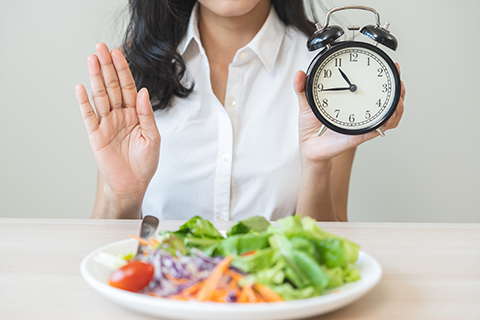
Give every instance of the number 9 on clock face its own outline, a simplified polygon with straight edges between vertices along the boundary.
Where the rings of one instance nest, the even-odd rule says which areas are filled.
[[[383,51],[376,47],[367,43],[355,42],[342,42],[319,53],[312,62],[307,72],[306,96],[309,104],[316,117],[328,128],[339,133],[352,135],[363,134],[375,130],[383,125],[393,114],[400,98],[401,84],[399,75],[394,63]]]

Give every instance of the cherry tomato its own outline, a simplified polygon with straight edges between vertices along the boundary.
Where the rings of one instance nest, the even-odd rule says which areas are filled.
[[[154,268],[152,265],[139,261],[133,261],[116,270],[110,275],[109,282],[110,285],[117,288],[133,292],[137,292],[141,290],[147,286],[150,282],[153,277],[154,273]]]

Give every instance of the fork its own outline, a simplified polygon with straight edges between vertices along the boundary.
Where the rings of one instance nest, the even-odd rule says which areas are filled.
[[[159,224],[159,219],[154,216],[148,215],[143,218],[141,225],[140,234],[140,238],[147,240],[149,240],[155,233]],[[137,251],[135,258],[138,258],[143,255],[144,250],[145,246],[140,243],[139,243]]]

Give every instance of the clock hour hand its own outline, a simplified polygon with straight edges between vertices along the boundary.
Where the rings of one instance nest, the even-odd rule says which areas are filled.
[[[338,69],[344,79],[348,84],[351,87],[347,88],[352,92],[355,92],[357,90],[357,86],[356,85],[351,83],[346,74],[339,68]]]
[[[344,79],[348,84],[349,85],[351,86],[352,84],[344,72],[339,68],[338,69]]]

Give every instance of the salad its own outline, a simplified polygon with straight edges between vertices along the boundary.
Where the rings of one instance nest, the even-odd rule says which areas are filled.
[[[263,217],[256,216],[240,221],[227,231],[225,238],[209,221],[196,216],[185,223],[176,231],[162,231],[149,240],[137,238],[146,248],[143,256],[135,258],[133,253],[122,255],[113,255],[101,253],[95,257],[97,261],[113,269],[108,284],[117,288],[161,298],[232,303],[276,302],[309,298],[324,294],[346,283],[360,280],[360,274],[354,264],[358,256],[359,246],[348,240],[322,230],[312,218],[297,215],[278,220],[278,226],[273,226]]]

